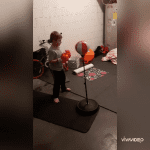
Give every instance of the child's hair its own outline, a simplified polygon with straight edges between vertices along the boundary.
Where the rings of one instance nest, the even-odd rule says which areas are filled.
[[[49,38],[48,43],[52,43],[54,39],[56,42],[57,40],[62,38],[62,34],[61,36],[62,33],[58,33],[57,31],[53,31],[50,35],[50,40]]]

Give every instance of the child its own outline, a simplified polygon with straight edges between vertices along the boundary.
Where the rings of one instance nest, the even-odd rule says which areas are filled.
[[[66,88],[65,82],[66,78],[65,73],[63,69],[62,59],[61,58],[62,52],[60,51],[60,47],[59,47],[61,43],[62,37],[63,36],[56,31],[53,31],[50,36],[50,40],[48,40],[49,43],[53,43],[52,44],[48,52],[49,56],[49,66],[52,72],[54,77],[54,81],[53,94],[54,102],[56,103],[60,102],[58,98],[59,98],[60,86],[61,84],[61,88],[62,92],[68,91],[68,92],[72,90],[70,88]]]

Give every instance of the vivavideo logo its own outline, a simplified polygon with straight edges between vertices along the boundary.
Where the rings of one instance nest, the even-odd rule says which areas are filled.
[[[144,139],[142,138],[127,138],[123,137],[125,138],[121,138],[122,142],[139,142],[140,143],[144,141]]]

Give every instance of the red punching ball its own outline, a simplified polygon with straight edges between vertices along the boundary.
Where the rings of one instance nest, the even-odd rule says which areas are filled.
[[[88,46],[87,42],[83,41],[79,41],[75,46],[76,51],[82,56],[83,56],[87,53],[89,49],[89,44]]]

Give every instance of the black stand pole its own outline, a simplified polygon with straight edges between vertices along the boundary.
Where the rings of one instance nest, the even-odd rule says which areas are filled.
[[[84,83],[85,85],[86,97],[87,104],[89,104],[88,100],[87,91],[86,81],[85,72],[85,65],[83,60],[84,72],[84,76],[85,82]]]
[[[87,92],[86,78],[85,75],[85,68],[84,59],[83,61],[84,73],[85,83],[84,81],[86,94],[86,99],[84,99],[78,102],[77,105],[77,109],[79,112],[80,113],[84,115],[93,115],[91,114],[96,113],[99,107],[98,103],[94,100],[90,99],[88,99]],[[83,59],[83,56],[82,57]]]

